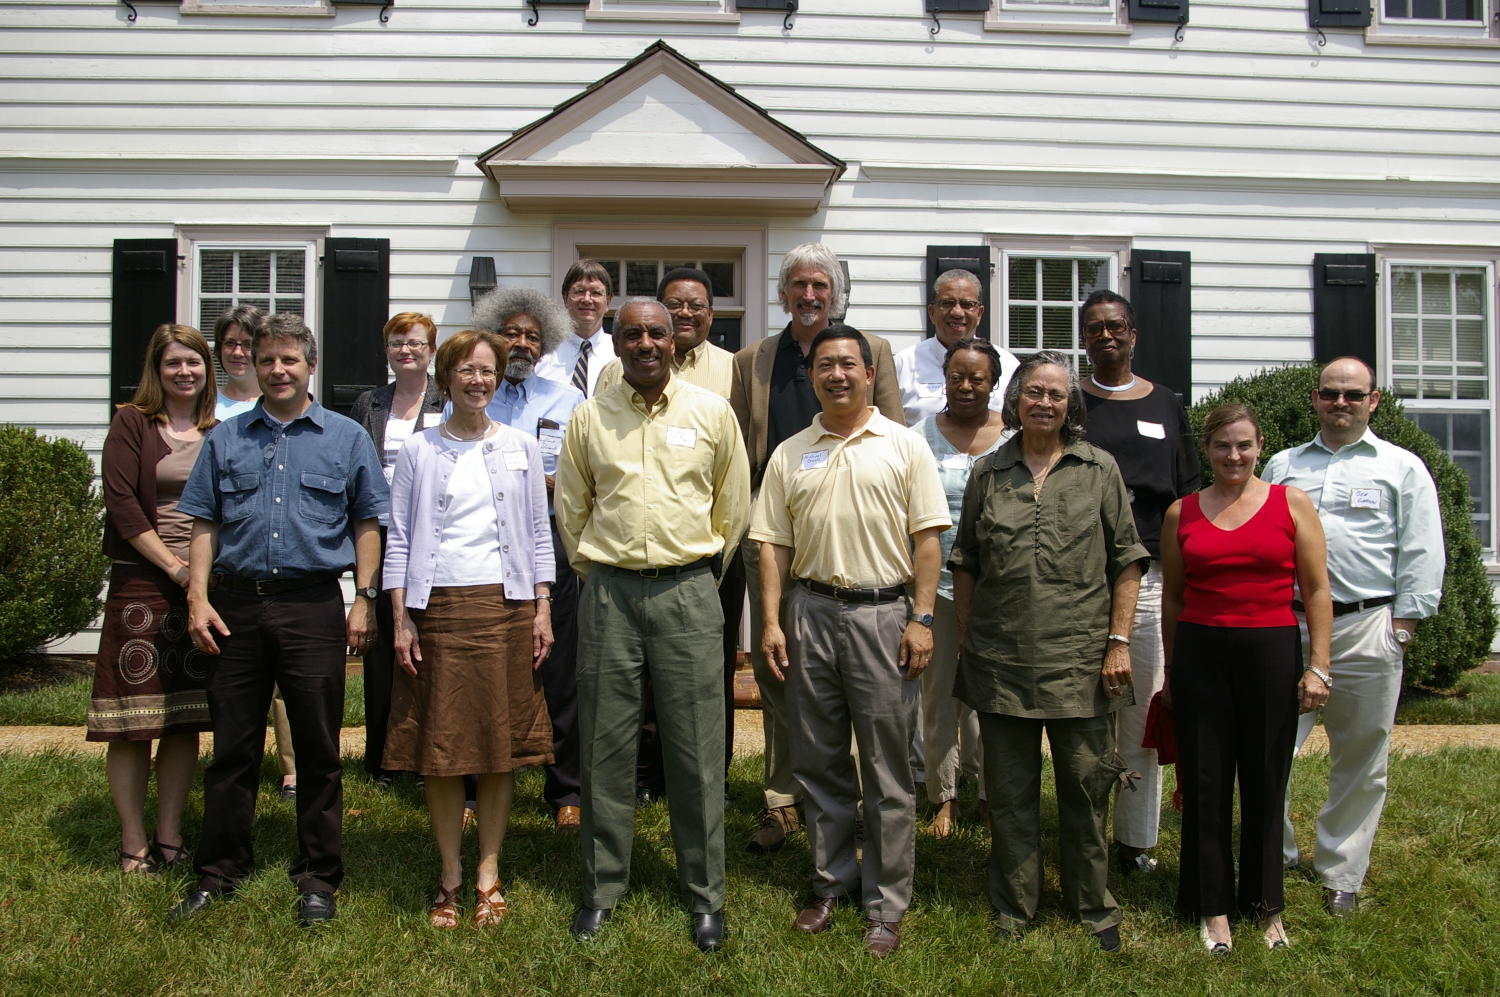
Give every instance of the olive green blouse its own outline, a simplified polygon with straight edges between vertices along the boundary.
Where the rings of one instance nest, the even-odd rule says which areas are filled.
[[[1134,702],[1131,696],[1105,697],[1100,676],[1107,641],[1113,584],[1123,570],[1150,557],[1137,536],[1128,493],[1112,456],[1082,440],[1069,444],[1045,480],[1038,500],[1018,435],[975,465],[966,489],[949,568],[970,573],[975,581],[966,638],[960,652],[954,695],[977,711],[1029,718],[1070,718],[1099,716]]]

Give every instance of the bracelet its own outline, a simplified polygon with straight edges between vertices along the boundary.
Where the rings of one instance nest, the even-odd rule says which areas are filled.
[[[1321,680],[1325,685],[1331,689],[1332,683],[1330,674],[1310,665],[1304,670],[1311,672]]]
[[[534,597],[535,601],[553,601],[553,597],[550,593],[548,594],[538,595]]]
[[[1123,635],[1114,633],[1110,633],[1107,637],[1107,641],[1114,641],[1119,643],[1124,646],[1129,647],[1131,642],[1129,638]]]

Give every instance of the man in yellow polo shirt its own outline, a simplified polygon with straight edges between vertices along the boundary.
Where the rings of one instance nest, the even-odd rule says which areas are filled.
[[[618,310],[612,338],[624,378],[576,408],[565,433],[555,492],[556,520],[570,563],[584,581],[579,601],[578,690],[582,788],[582,891],[570,932],[581,941],[594,938],[627,888],[634,827],[634,772],[646,677],[650,675],[664,757],[667,791],[680,888],[692,915],[693,940],[705,952],[721,947],[724,937],[723,747],[722,622],[714,570],[745,530],[749,501],[748,463],[737,422],[725,399],[672,376],[673,341],[670,314],[658,301],[632,298]]]
[[[827,929],[838,900],[858,893],[867,919],[866,950],[881,958],[899,948],[901,920],[910,903],[914,866],[915,798],[909,751],[919,676],[930,658],[932,615],[940,565],[940,533],[952,524],[932,453],[920,437],[867,404],[875,373],[871,346],[860,332],[840,323],[818,332],[807,353],[812,383],[821,411],[809,427],[780,444],[769,461],[748,536],[761,544],[762,651],[772,672],[786,683],[794,776],[803,793],[813,863],[812,900],[797,916],[794,927],[812,934]],[[862,869],[855,852],[855,816],[861,802],[866,830]],[[778,609],[788,577],[796,580],[785,613],[793,632],[783,634]],[[863,800],[858,801],[849,744],[851,724],[858,751]]]

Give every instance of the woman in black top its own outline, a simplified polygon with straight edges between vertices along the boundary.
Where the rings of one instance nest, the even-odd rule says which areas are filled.
[[[1113,455],[1132,497],[1132,508],[1139,538],[1152,555],[1151,567],[1141,580],[1130,647],[1136,704],[1119,711],[1119,747],[1127,772],[1140,773],[1133,790],[1117,792],[1113,824],[1118,866],[1123,873],[1154,870],[1156,862],[1148,853],[1157,844],[1161,802],[1161,781],[1155,751],[1141,746],[1150,699],[1162,686],[1160,533],[1163,516],[1174,500],[1200,489],[1199,465],[1183,404],[1174,391],[1135,375],[1131,366],[1137,335],[1134,313],[1127,299],[1105,289],[1088,296],[1080,312],[1080,323],[1093,374],[1083,382],[1088,440]]]

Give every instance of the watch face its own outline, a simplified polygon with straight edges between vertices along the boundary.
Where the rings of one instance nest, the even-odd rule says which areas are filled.
[[[1404,645],[1410,642],[1412,638],[1412,634],[1402,629],[1396,629],[1394,632],[1395,638],[1398,643]]]

